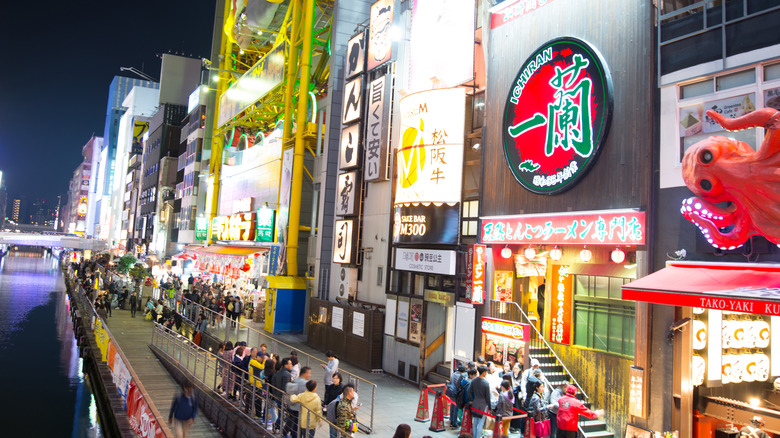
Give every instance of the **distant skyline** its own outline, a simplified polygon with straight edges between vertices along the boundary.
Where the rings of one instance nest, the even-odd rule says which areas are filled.
[[[177,53],[184,56],[209,57],[216,1],[210,0],[180,0],[95,3],[42,1],[37,3],[33,12],[23,1],[6,4],[0,18],[0,47],[4,56],[4,68],[0,70],[0,168],[9,197],[24,195],[29,199],[45,198],[48,203],[56,203],[57,195],[66,193],[74,170],[82,160],[81,149],[93,135],[103,137],[108,89],[114,76],[137,77],[131,73],[120,71],[120,67],[134,67],[159,80],[160,54]]]

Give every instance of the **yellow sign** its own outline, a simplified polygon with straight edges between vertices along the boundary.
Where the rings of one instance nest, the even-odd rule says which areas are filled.
[[[94,333],[96,340],[97,345],[101,352],[101,361],[105,362],[107,358],[108,347],[109,341],[109,336],[104,328],[100,319],[96,317],[95,324]]]

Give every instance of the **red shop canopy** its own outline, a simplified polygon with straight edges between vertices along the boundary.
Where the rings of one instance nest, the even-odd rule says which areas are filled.
[[[690,262],[670,262],[664,269],[624,285],[622,295],[623,299],[677,306],[687,306],[757,314],[780,315],[780,264],[722,263]]]

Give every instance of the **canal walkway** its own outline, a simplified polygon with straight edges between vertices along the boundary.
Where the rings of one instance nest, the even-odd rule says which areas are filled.
[[[138,312],[136,318],[131,318],[130,312],[126,310],[113,309],[112,316],[108,318],[107,325],[119,346],[127,358],[136,374],[143,384],[157,409],[166,420],[173,398],[181,391],[181,387],[173,378],[149,348],[152,331],[152,322],[144,320],[142,312]],[[222,437],[223,435],[209,420],[203,413],[199,412],[187,437],[191,438]]]

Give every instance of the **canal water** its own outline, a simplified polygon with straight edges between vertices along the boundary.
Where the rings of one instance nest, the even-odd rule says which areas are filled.
[[[87,375],[82,370],[83,362],[78,353],[68,309],[69,304],[57,258],[36,253],[12,252],[0,259],[0,386],[2,393],[0,404],[1,436],[48,437],[102,437],[96,404]]]

